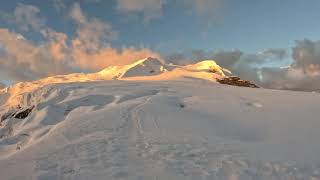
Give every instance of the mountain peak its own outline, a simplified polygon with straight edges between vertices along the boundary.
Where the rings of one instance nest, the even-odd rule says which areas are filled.
[[[186,69],[193,71],[205,71],[215,73],[217,73],[223,76],[225,76],[225,73],[232,74],[231,71],[220,66],[213,60],[203,60],[199,62],[198,63],[185,66]]]
[[[173,65],[169,65],[160,60],[156,58],[150,57],[142,59],[130,64],[122,66],[115,66],[109,67],[97,73],[102,76],[103,79],[109,78],[110,79],[124,79],[131,78],[135,77],[136,80],[139,77],[146,80],[146,77],[152,77],[156,78],[155,76],[161,76],[166,79],[170,77],[172,78],[187,77],[197,77],[212,80],[216,79],[212,76],[219,76],[226,77],[225,73],[232,74],[229,70],[224,68],[220,66],[213,60],[204,60],[197,63],[184,66]],[[157,77],[157,79],[161,79],[161,77]]]
[[[167,71],[165,63],[164,63],[160,60],[156,58],[150,57],[135,61],[134,63],[122,66],[112,66],[102,70],[98,74],[102,75],[105,78],[112,76],[112,79],[116,79],[123,78],[141,76],[151,76],[158,75],[166,71]]]
[[[160,65],[164,65],[165,63],[160,60],[156,58],[151,57],[147,57],[147,58],[142,59],[135,62],[131,64],[133,67],[139,65],[151,66]]]
[[[126,77],[143,76],[151,76],[158,75],[168,70],[165,67],[167,66],[157,58],[149,57],[138,61],[137,62],[132,64],[132,67],[125,72],[122,77]]]

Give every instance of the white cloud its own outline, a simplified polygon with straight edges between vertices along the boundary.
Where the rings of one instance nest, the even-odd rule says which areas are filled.
[[[0,80],[26,81],[59,74],[66,74],[72,72],[76,69],[95,71],[100,70],[108,66],[115,65],[122,65],[130,63],[136,60],[151,56],[160,58],[160,55],[146,48],[136,48],[132,47],[119,49],[112,48],[111,44],[111,40],[115,38],[117,34],[112,28],[111,24],[106,23],[96,18],[88,17],[82,10],[79,4],[75,3],[72,7],[70,13],[70,17],[76,25],[76,32],[74,37],[69,37],[65,34],[46,27],[39,29],[44,39],[41,43],[35,43],[26,39],[20,34],[5,28],[0,28]]]
[[[92,50],[99,48],[102,44],[103,45],[107,42],[116,38],[117,36],[117,32],[113,30],[112,25],[108,23],[102,21],[96,18],[88,18],[86,14],[84,14],[79,4],[75,3],[72,7],[71,9],[70,16],[74,21],[78,27],[76,33],[77,37],[73,42],[75,46],[78,46],[78,48],[84,48]]]
[[[78,23],[80,24],[84,24],[87,23],[88,19],[87,21],[87,18],[83,12],[81,8],[79,3],[74,3],[72,7],[71,6],[70,17]]]
[[[294,61],[288,68],[267,68],[261,70],[263,79],[262,83],[267,87],[281,89],[303,90],[307,91],[320,90],[320,41],[300,40],[302,41],[296,41],[296,45],[293,49],[292,57]]]
[[[259,71],[260,73],[260,66],[263,66],[271,62],[277,63],[278,62],[282,62],[285,57],[287,57],[287,51],[284,49],[269,48],[254,54],[249,54],[236,49],[234,50],[217,50],[213,51],[193,50],[189,52],[185,53],[175,53],[168,56],[165,58],[170,62],[179,64],[192,63],[195,61],[206,59],[212,59],[216,61],[221,66],[231,70],[233,74],[239,76],[244,79],[247,79],[259,84],[260,83]],[[270,87],[269,84],[264,83],[265,87]]]
[[[15,25],[22,31],[28,31],[33,30],[38,31],[42,29],[45,25],[45,19],[41,17],[40,16],[40,9],[37,7],[32,5],[28,5],[19,3],[12,14],[4,13],[2,12],[1,18],[10,23]]]
[[[320,75],[320,41],[312,41],[304,39],[306,40],[296,41],[297,46],[293,48],[293,57],[295,61],[293,65],[294,68],[298,68],[303,70],[304,73],[310,75],[310,76],[315,75]]]
[[[256,54],[262,58],[269,59],[273,59],[282,60],[288,56],[287,51],[288,50],[277,48],[269,48],[267,49],[266,49],[258,53],[259,54]]]
[[[3,28],[0,28],[0,43],[3,45],[4,53],[1,54],[0,59],[0,69],[1,73],[12,79],[20,81],[21,80],[30,80],[35,78],[40,77],[48,76],[56,74],[63,74],[71,71],[71,69],[66,66],[66,61],[61,61],[55,57],[51,50],[56,42],[49,40],[47,42],[37,45],[23,38],[18,38],[22,36],[21,35]]]
[[[59,12],[60,12],[67,7],[66,6],[64,3],[64,0],[51,0],[55,9]]]
[[[120,49],[111,48],[110,41],[117,37],[117,33],[112,28],[111,24],[103,22],[98,19],[94,18],[88,18],[83,12],[79,4],[75,3],[72,8],[70,14],[71,18],[75,21],[78,27],[76,33],[76,37],[72,39],[72,46],[70,52],[71,57],[75,66],[85,69],[98,70],[111,65],[121,65],[130,63],[138,59],[141,59],[149,56],[160,57],[160,55],[151,51],[151,50],[144,48],[137,49],[132,47]]]

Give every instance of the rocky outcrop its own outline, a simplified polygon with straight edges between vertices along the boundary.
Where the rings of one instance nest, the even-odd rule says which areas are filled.
[[[14,118],[19,119],[23,119],[27,118],[32,111],[33,111],[34,107],[35,106],[31,106],[31,107],[25,109],[21,111],[16,114],[15,114]]]
[[[12,110],[11,110],[1,116],[0,121],[0,125],[1,127],[1,123],[8,119],[13,118],[20,119],[24,119],[28,117],[31,112],[32,112],[35,107],[36,106],[33,106],[23,109],[19,106],[16,109]]]
[[[258,86],[253,83],[250,82],[250,81],[239,79],[241,78],[234,76],[230,76],[232,77],[226,77],[219,79],[217,79],[217,83],[218,82],[221,84],[225,84],[235,86],[246,87],[255,88],[259,88]]]

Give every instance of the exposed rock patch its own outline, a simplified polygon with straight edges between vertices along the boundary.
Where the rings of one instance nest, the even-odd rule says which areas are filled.
[[[255,88],[259,88],[258,86],[253,83],[252,83],[249,81],[240,79],[239,77],[233,76],[231,77],[225,77],[221,79],[217,79],[217,83],[218,82],[221,84],[225,84],[235,86],[246,87]]]
[[[28,117],[29,114],[33,111],[34,107],[33,105],[32,107],[30,107],[21,111],[14,115],[14,118],[20,119],[24,119]]]

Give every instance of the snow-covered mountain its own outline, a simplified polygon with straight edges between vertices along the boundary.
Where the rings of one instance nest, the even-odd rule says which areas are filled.
[[[21,82],[4,89],[0,89],[0,93],[4,93],[11,97],[6,100],[5,104],[10,107],[19,105],[23,94],[28,93],[40,88],[51,84],[83,82],[101,81],[112,80],[125,80],[130,81],[134,80],[139,81],[154,81],[173,80],[189,78],[195,78],[208,80],[213,82],[217,82],[217,79],[225,77],[224,71],[230,74],[232,73],[230,71],[217,65],[213,60],[205,60],[198,63],[185,66],[169,65],[164,63],[160,60],[149,57],[124,66],[114,66],[108,67],[99,72],[89,74],[77,73],[66,75],[59,75],[46,78],[31,82]]]
[[[320,95],[316,93],[296,92],[246,88],[223,85],[215,82],[217,78],[222,78],[231,72],[209,60],[186,66],[168,65],[156,59],[147,58],[125,66],[110,67],[97,73],[87,74],[75,74],[51,77],[36,81],[19,83],[0,90],[0,112],[1,116],[0,137],[0,179],[77,179],[125,179],[140,180],[144,179],[175,180],[216,179],[220,180],[281,179],[320,179],[320,133],[319,108],[316,104],[320,103]]]
[[[166,64],[157,59],[149,57],[150,58],[143,59],[131,64],[123,66],[115,66],[109,67],[99,72],[100,78],[105,79],[117,79],[128,80],[132,79],[139,80],[155,80],[174,79],[186,77],[203,78],[212,81],[216,81],[216,79],[225,76],[225,72],[231,74],[230,71],[217,65],[213,60],[205,60],[198,63],[184,66],[173,65]]]
[[[114,79],[118,79],[130,77],[145,76],[153,76],[158,75],[164,73],[169,69],[171,68],[167,65],[166,65],[159,60],[154,58],[148,57],[150,58],[143,59],[135,62],[135,63],[123,66],[115,66],[109,67],[99,72],[100,75],[106,78],[107,77],[111,77]]]

